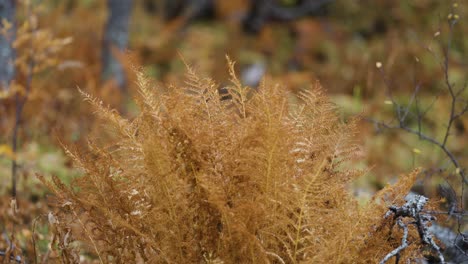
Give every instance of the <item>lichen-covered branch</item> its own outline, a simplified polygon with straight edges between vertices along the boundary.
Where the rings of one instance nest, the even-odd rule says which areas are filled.
[[[408,247],[408,240],[407,242],[408,234],[408,226],[404,223],[403,223],[401,219],[398,219],[397,222],[398,225],[402,228],[404,233],[403,236],[402,241],[400,246],[389,253],[388,253],[380,263],[381,264],[383,264],[390,260],[391,258],[395,256],[398,258],[398,257],[403,250],[407,247]]]
[[[433,235],[429,228],[435,218],[431,215],[423,212],[424,207],[429,199],[421,195],[412,195],[407,198],[407,202],[401,207],[395,206],[390,206],[388,211],[385,215],[385,219],[392,215],[400,227],[404,229],[404,234],[401,245],[396,249],[389,253],[380,263],[382,264],[387,262],[392,257],[397,255],[408,246],[407,236],[408,232],[408,224],[412,224],[417,228],[419,235],[422,244],[428,245],[437,255],[441,264],[445,263],[445,260],[440,248],[435,242],[433,238]],[[411,218],[410,222],[406,224],[402,221],[406,218]]]

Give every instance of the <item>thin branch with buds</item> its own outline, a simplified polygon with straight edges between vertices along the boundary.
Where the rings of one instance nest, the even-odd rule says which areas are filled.
[[[466,168],[460,162],[452,150],[447,146],[455,123],[460,120],[462,116],[468,113],[468,98],[463,98],[467,86],[466,82],[461,88],[456,88],[454,83],[450,81],[450,52],[452,43],[454,28],[459,18],[449,17],[448,39],[446,44],[439,40],[442,47],[442,58],[439,58],[430,48],[426,48],[434,57],[438,61],[443,72],[443,78],[444,88],[436,95],[434,99],[427,108],[423,110],[418,99],[421,87],[421,83],[416,83],[413,93],[409,101],[406,105],[398,103],[392,94],[392,86],[390,80],[385,76],[385,72],[380,62],[376,64],[382,76],[387,91],[387,95],[393,107],[394,113],[394,119],[389,123],[369,118],[367,120],[373,123],[378,130],[385,129],[398,129],[417,136],[420,140],[428,142],[443,151],[455,168],[456,175],[460,177],[461,184],[459,204],[457,200],[454,187],[446,180],[449,185],[447,188],[441,186],[439,191],[443,197],[446,197],[449,203],[449,207],[447,212],[430,211],[420,211],[417,216],[426,221],[432,221],[429,219],[423,219],[438,214],[445,214],[456,217],[458,225],[458,235],[462,235],[461,226],[462,219],[468,215],[463,207],[465,187],[468,183]],[[447,114],[448,118],[442,137],[438,138],[422,131],[423,121],[435,103],[439,99],[442,92],[447,92],[450,104],[450,108]],[[427,229],[424,224],[420,224],[416,221],[419,233],[424,243],[431,246],[434,251],[438,254],[441,261],[443,261],[440,249],[434,242],[431,235],[426,237]],[[404,217],[406,210],[404,207],[390,207],[389,213],[394,213],[396,217]],[[384,260],[386,261],[393,256],[397,256],[402,249],[393,253],[389,253]],[[410,119],[417,121],[416,125],[411,126],[407,120]],[[457,246],[459,251],[456,255],[467,254]],[[435,36],[439,35],[440,29]],[[444,171],[440,168],[439,172]]]
[[[455,89],[455,85],[450,80],[450,74],[449,51],[451,47],[454,27],[458,20],[449,20],[449,37],[447,45],[443,48],[443,59],[440,64],[444,74],[444,78],[445,90],[449,92],[451,103],[449,117],[445,131],[441,140],[422,132],[422,121],[439,97],[438,94],[427,109],[421,110],[419,104],[418,97],[421,86],[419,83],[415,85],[414,91],[409,102],[406,106],[402,105],[396,101],[391,92],[392,85],[386,76],[383,67],[378,67],[387,89],[387,93],[392,104],[393,105],[397,124],[388,123],[370,118],[366,119],[373,123],[379,129],[399,129],[418,136],[419,139],[430,143],[436,146],[444,152],[451,161],[464,184],[468,184],[465,168],[461,165],[459,161],[447,145],[454,122],[458,120],[468,112],[468,99],[461,98],[467,87],[466,84],[458,90]],[[412,116],[416,118],[417,122],[417,128],[412,128],[407,122],[408,116]],[[410,110],[414,103],[416,107],[415,114]],[[460,108],[460,103],[462,104]]]

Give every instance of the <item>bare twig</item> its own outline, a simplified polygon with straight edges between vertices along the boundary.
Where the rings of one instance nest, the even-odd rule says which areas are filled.
[[[466,175],[465,170],[461,168],[461,166],[459,162],[455,156],[447,147],[447,146],[433,138],[423,133],[419,127],[418,131],[407,126],[403,120],[398,120],[400,121],[398,125],[391,125],[381,121],[378,121],[372,118],[367,118],[365,119],[373,123],[377,128],[396,129],[400,129],[412,134],[416,135],[420,138],[418,139],[429,142],[438,147],[447,155],[455,167],[459,169],[459,173],[461,178],[465,184],[468,184],[468,180],[466,179]]]
[[[30,60],[28,66],[28,70],[26,84],[25,89],[25,93],[22,97],[18,92],[15,95],[15,106],[16,104],[15,113],[15,121],[13,130],[12,143],[11,141],[13,154],[17,152],[18,132],[20,128],[21,124],[23,109],[27,100],[31,89],[33,77],[33,70],[35,66],[34,53],[33,40],[31,36],[29,46],[30,44]],[[16,200],[17,192],[17,162],[14,157],[12,160],[12,165],[11,169],[12,173],[12,199]],[[29,23],[31,26],[31,35],[34,36],[35,32],[35,28],[33,27],[34,23]],[[31,7],[29,4],[28,9],[28,17],[31,18]]]
[[[452,263],[466,263],[468,260],[468,233],[454,233],[451,229],[440,226],[434,223],[430,228],[431,232],[446,246],[445,250],[444,250],[447,256],[450,257]]]
[[[434,57],[439,63],[444,75],[444,81],[445,91],[450,95],[450,109],[448,115],[448,121],[445,128],[445,132],[440,140],[435,137],[422,132],[422,122],[431,108],[440,96],[436,94],[435,98],[425,110],[420,109],[420,104],[418,98],[418,94],[421,87],[420,83],[416,83],[414,91],[409,102],[406,106],[399,104],[392,95],[392,85],[390,81],[385,75],[384,68],[378,67],[381,74],[386,88],[386,92],[394,107],[395,116],[397,124],[387,123],[382,121],[378,121],[370,118],[368,120],[375,124],[378,129],[384,128],[389,129],[399,129],[418,136],[420,140],[428,142],[434,145],[443,151],[450,160],[462,180],[463,185],[468,183],[465,169],[447,145],[451,132],[454,123],[468,112],[468,99],[461,98],[467,86],[466,83],[459,89],[455,89],[455,85],[450,80],[450,51],[452,43],[454,28],[458,19],[449,19],[448,23],[449,27],[447,44],[445,46],[440,39],[440,43],[443,47],[443,57],[439,58],[430,48],[426,48]],[[416,116],[417,128],[413,128],[409,126],[407,120],[408,116]],[[410,110],[414,102],[416,107],[414,114]],[[462,196],[464,189],[462,188]]]
[[[449,72],[449,51],[455,22],[449,22],[449,40],[444,52],[444,58],[441,64],[444,74],[444,78],[445,86],[450,95],[451,99],[450,113],[447,126],[442,140],[440,141],[432,137],[425,134],[421,131],[421,124],[422,120],[434,103],[438,98],[437,95],[435,99],[425,111],[421,112],[417,98],[418,93],[420,89],[420,84],[416,85],[415,91],[414,91],[410,101],[406,107],[401,106],[394,98],[391,93],[391,84],[385,76],[383,69],[380,69],[388,95],[394,106],[395,114],[397,118],[398,125],[391,125],[381,121],[377,121],[373,119],[368,119],[378,127],[383,127],[389,129],[401,129],[407,132],[418,136],[422,140],[429,142],[440,148],[449,158],[455,167],[458,169],[460,176],[465,184],[468,184],[465,171],[455,156],[447,147],[447,142],[450,135],[453,123],[463,115],[468,112],[468,104],[467,100],[462,100],[460,97],[466,88],[466,85],[456,92],[454,86],[450,81]],[[416,115],[418,123],[417,131],[406,124],[406,119],[410,110],[410,108],[416,99]],[[457,103],[461,101],[465,103],[461,110],[456,111]],[[401,114],[403,110],[404,114]]]
[[[420,88],[420,83],[416,84],[415,88],[410,100],[406,106],[398,103],[394,98],[392,94],[392,86],[390,81],[385,75],[384,69],[378,67],[383,78],[387,91],[387,96],[391,101],[394,108],[394,121],[397,123],[379,121],[369,118],[368,120],[373,123],[378,130],[385,129],[398,129],[417,136],[420,140],[428,142],[443,151],[455,168],[456,173],[460,178],[461,183],[459,200],[458,204],[455,188],[446,180],[450,186],[441,190],[443,196],[446,197],[449,203],[449,207],[447,212],[428,211],[422,211],[418,215],[414,224],[417,225],[420,237],[424,244],[428,245],[439,255],[439,259],[443,260],[443,256],[440,249],[434,241],[425,223],[431,221],[432,215],[441,214],[445,214],[456,217],[458,226],[458,235],[463,236],[461,228],[461,220],[468,215],[464,209],[464,199],[465,187],[468,183],[466,172],[466,168],[462,165],[453,152],[448,146],[448,142],[455,122],[468,112],[468,99],[462,98],[467,86],[466,82],[460,89],[455,89],[455,84],[450,81],[450,51],[452,42],[454,27],[457,21],[456,19],[449,19],[449,32],[447,44],[445,46],[440,39],[440,43],[443,47],[443,57],[439,58],[429,47],[427,49],[439,63],[444,75],[444,87],[429,105],[426,109],[422,109],[418,99],[418,95]],[[442,91],[448,94],[450,102],[450,108],[447,114],[448,118],[442,137],[438,138],[422,131],[423,121],[428,113],[439,98]],[[466,254],[454,240],[453,245],[448,245],[444,252],[456,262],[462,258],[463,254]],[[408,125],[408,117],[412,117],[416,119],[416,127]],[[389,208],[396,215],[404,216],[398,210],[404,210],[401,208]],[[409,111],[415,103],[415,111]],[[390,254],[386,256],[395,256]]]
[[[21,122],[23,110],[31,89],[33,77],[33,72],[35,65],[34,55],[33,37],[35,33],[34,23],[30,21],[31,29],[31,37],[29,41],[30,49],[30,58],[24,94],[22,96],[18,90],[15,94],[15,120],[13,130],[12,140],[11,142],[13,155],[11,169],[12,183],[11,181],[12,187],[11,192],[12,200],[11,202],[13,214],[15,214],[18,206],[17,203],[17,172],[18,166],[15,153],[16,155],[18,148],[18,132],[21,126]],[[11,260],[14,260],[19,263],[25,263],[20,256],[14,256],[7,250],[6,252],[0,251],[0,256],[5,256]],[[28,5],[27,13],[29,18],[31,19],[32,15],[31,5]],[[15,224],[13,224],[13,235],[15,231]],[[11,245],[14,247],[14,244]]]

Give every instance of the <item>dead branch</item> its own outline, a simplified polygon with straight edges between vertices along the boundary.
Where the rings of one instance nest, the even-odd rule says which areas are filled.
[[[435,218],[431,215],[423,212],[424,207],[429,199],[421,195],[412,195],[407,198],[407,202],[401,207],[395,206],[390,206],[388,211],[385,215],[385,219],[392,215],[400,227],[404,229],[404,233],[402,243],[399,247],[388,254],[382,259],[381,264],[385,263],[394,256],[396,256],[398,260],[398,256],[408,245],[407,237],[408,235],[408,224],[414,225],[418,231],[421,243],[430,247],[437,255],[441,263],[444,264],[445,260],[440,247],[434,242],[433,235],[429,228]],[[409,217],[412,220],[407,224],[402,220]]]

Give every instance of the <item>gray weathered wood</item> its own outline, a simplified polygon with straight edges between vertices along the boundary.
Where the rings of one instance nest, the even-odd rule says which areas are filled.
[[[14,59],[15,61],[15,52],[12,46],[12,44],[15,38],[15,28],[14,24],[15,10],[15,0],[0,0],[0,27],[4,30],[4,21],[7,21],[13,25],[5,34],[0,34],[0,90],[8,90],[10,83],[13,79],[15,74]]]
[[[104,80],[115,79],[118,86],[123,89],[126,84],[126,80],[122,65],[113,54],[113,50],[116,49],[122,51],[127,48],[129,35],[129,23],[132,7],[132,0],[108,0],[108,8],[109,14],[104,34],[102,54],[102,77]]]

